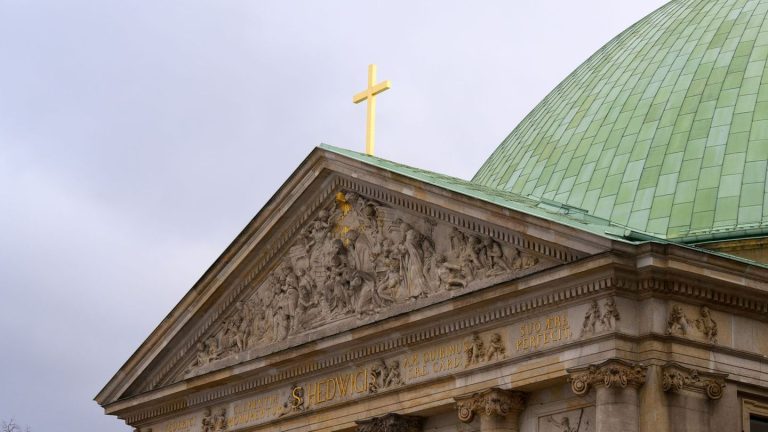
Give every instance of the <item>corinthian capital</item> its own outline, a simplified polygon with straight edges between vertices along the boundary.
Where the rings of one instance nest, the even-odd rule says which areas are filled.
[[[592,386],[617,387],[624,388],[628,386],[636,388],[640,387],[645,381],[646,366],[641,364],[618,359],[610,359],[597,365],[591,365],[569,369],[566,371],[570,374],[568,379],[571,384],[572,391],[578,395],[586,394]]]
[[[705,394],[709,399],[716,400],[721,398],[725,387],[725,379],[728,374],[700,371],[682,366],[675,363],[667,363],[662,370],[662,389],[666,392],[680,392],[685,390]]]
[[[400,415],[391,413],[383,416],[365,420],[357,421],[357,432],[418,432],[422,430],[423,419],[421,417]]]
[[[497,388],[492,388],[480,392],[455,398],[458,415],[460,421],[467,423],[471,422],[477,414],[489,416],[494,416],[505,417],[511,413],[519,412],[523,410],[525,406],[525,394],[521,392],[510,391]]]

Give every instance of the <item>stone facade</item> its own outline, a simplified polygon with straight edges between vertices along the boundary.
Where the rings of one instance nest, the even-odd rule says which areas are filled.
[[[299,431],[480,431],[597,432],[737,431],[768,402],[768,333],[768,270],[745,262],[674,244],[631,241],[598,233],[578,223],[562,223],[435,186],[318,149],[309,158],[97,397],[109,415],[117,415],[140,432]]]

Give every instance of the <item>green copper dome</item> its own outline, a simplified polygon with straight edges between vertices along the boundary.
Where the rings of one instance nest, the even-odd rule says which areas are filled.
[[[643,19],[606,44],[560,84],[513,130],[475,175],[473,182],[510,192],[558,201],[639,231],[673,239],[687,240],[734,237],[768,232],[768,196],[766,192],[766,171],[768,167],[768,0],[674,0]]]

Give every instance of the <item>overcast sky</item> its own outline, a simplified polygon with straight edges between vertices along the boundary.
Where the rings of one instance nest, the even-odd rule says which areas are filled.
[[[0,419],[14,418],[36,431],[129,431],[121,421],[105,416],[93,397],[314,147],[321,142],[362,151],[364,146],[365,107],[351,104],[352,95],[365,87],[368,62],[378,63],[380,79],[391,79],[393,87],[378,99],[377,156],[468,179],[515,125],[565,76],[612,37],[665,2],[661,0],[464,1],[324,1],[154,0],[70,1],[0,0],[0,350]]]

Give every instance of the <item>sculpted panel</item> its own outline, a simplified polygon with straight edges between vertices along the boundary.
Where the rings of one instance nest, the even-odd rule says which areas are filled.
[[[196,346],[197,355],[187,371],[194,370],[246,350],[275,343],[346,318],[355,317],[362,319],[373,316],[391,306],[431,296],[441,292],[465,288],[475,281],[517,272],[534,266],[540,261],[536,257],[493,239],[428,219],[416,217],[351,192],[338,192],[333,203],[319,212],[303,229],[286,254],[263,282],[220,323],[216,331],[203,338]],[[504,356],[497,341],[488,341],[488,356]],[[396,379],[378,376],[376,386]],[[481,360],[476,352],[468,363]],[[383,365],[381,369],[394,370],[391,365]]]
[[[706,306],[701,306],[699,310],[699,316],[695,318],[691,318],[687,316],[682,306],[674,304],[669,312],[666,327],[665,334],[670,335],[679,335],[686,336],[690,334],[694,329],[709,342],[715,344],[718,342],[718,326],[712,315],[711,310]]]
[[[594,406],[582,408],[581,409],[573,410],[538,417],[538,432],[593,432],[594,430],[596,412]]]

